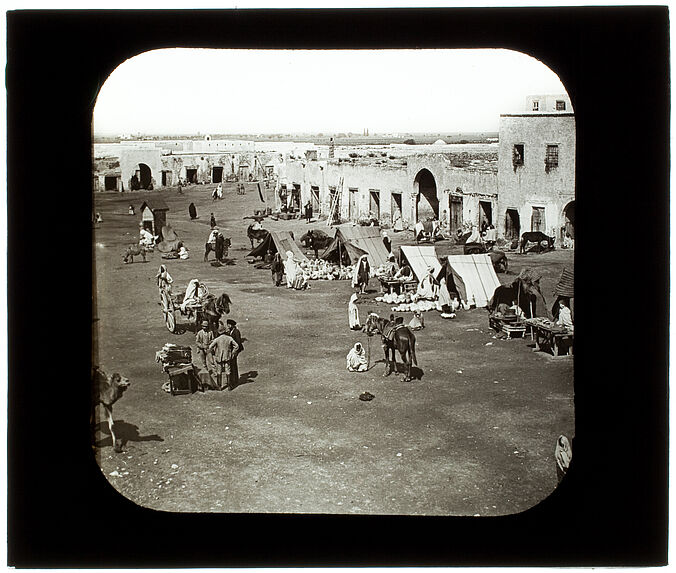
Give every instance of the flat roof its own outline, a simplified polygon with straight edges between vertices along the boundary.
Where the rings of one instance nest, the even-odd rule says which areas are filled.
[[[500,114],[500,117],[574,117],[575,114],[570,112],[545,113],[532,112],[534,113],[528,113]]]

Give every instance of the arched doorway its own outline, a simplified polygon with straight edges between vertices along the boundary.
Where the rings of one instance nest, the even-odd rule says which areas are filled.
[[[571,238],[575,239],[575,201],[571,201],[564,209],[564,213],[563,211],[565,221],[564,225],[566,234],[570,235]]]
[[[414,187],[417,192],[416,207],[416,220],[423,221],[429,218],[439,219],[439,201],[437,195],[437,186],[433,175],[428,169],[422,169],[417,175],[414,181]]]
[[[152,180],[152,174],[151,170],[149,166],[143,163],[139,163],[139,169],[137,173],[141,189],[147,189],[150,187]]]

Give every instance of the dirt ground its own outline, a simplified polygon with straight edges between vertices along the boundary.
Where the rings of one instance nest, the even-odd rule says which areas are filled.
[[[405,383],[402,376],[385,377],[379,338],[371,341],[371,370],[360,374],[346,372],[345,355],[357,340],[367,346],[367,335],[348,330],[347,305],[351,292],[350,281],[311,281],[311,289],[303,292],[273,287],[269,270],[257,270],[243,258],[250,249],[244,217],[261,205],[251,183],[246,195],[237,195],[233,185],[225,184],[223,201],[211,202],[212,185],[187,187],[181,196],[175,191],[96,194],[94,202],[104,221],[96,225],[94,250],[97,272],[100,364],[106,372],[119,371],[130,379],[131,387],[113,409],[117,430],[124,443],[124,452],[114,453],[106,424],[97,425],[96,450],[103,473],[120,493],[143,507],[176,512],[241,512],[448,515],[502,515],[525,511],[549,495],[557,485],[553,447],[559,434],[574,435],[573,359],[534,351],[530,339],[501,340],[494,336],[485,309],[460,310],[455,320],[442,320],[436,312],[425,313],[426,328],[416,334],[421,379]],[[177,336],[165,329],[154,275],[162,261],[166,263],[179,291],[193,278],[202,279],[216,295],[226,291],[234,301],[230,316],[238,321],[246,349],[239,357],[240,385],[231,391],[172,396],[160,388],[167,379],[154,355],[165,343],[194,344],[193,328],[181,317],[178,324],[190,327]],[[168,220],[192,253],[188,261],[164,261],[156,251],[146,262],[122,263],[125,246],[137,242],[141,201],[159,195],[169,204]],[[549,298],[563,267],[573,265],[573,251],[557,250],[546,254],[509,255],[510,273],[498,276],[504,285],[524,266],[540,270],[544,292]],[[226,237],[231,237],[233,265],[215,267],[202,261],[212,211]],[[308,228],[326,229],[325,223],[264,220],[265,229],[292,229],[298,237]],[[390,305],[374,302],[360,306],[362,322],[368,310],[390,314]],[[460,251],[446,241],[436,244],[439,256]],[[413,242],[410,232],[394,234],[393,245]],[[196,203],[200,219],[190,222],[188,203]],[[357,399],[364,390],[376,395],[370,403]],[[376,297],[377,281],[371,280],[371,299]],[[126,214],[130,203],[136,207],[136,217]]]

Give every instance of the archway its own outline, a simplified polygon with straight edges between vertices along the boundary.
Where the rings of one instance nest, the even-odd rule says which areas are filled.
[[[143,163],[139,163],[139,172],[138,176],[141,189],[147,189],[150,187],[152,180],[152,174],[151,170],[149,166]]]
[[[414,181],[414,185],[417,191],[416,210],[416,220],[423,221],[429,218],[439,219],[439,201],[437,195],[437,186],[433,175],[428,169],[422,169],[417,175]]]
[[[564,209],[565,231],[571,238],[575,239],[575,201],[571,201]]]

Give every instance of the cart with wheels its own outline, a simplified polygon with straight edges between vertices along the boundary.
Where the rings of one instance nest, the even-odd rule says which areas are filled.
[[[167,328],[171,333],[177,333],[177,322],[179,317],[185,317],[190,321],[194,322],[197,329],[203,319],[203,304],[200,302],[190,303],[184,307],[182,304],[185,293],[174,295],[166,288],[160,287],[160,303],[162,310],[164,321]],[[204,300],[209,295],[207,285],[200,284],[199,300]]]

